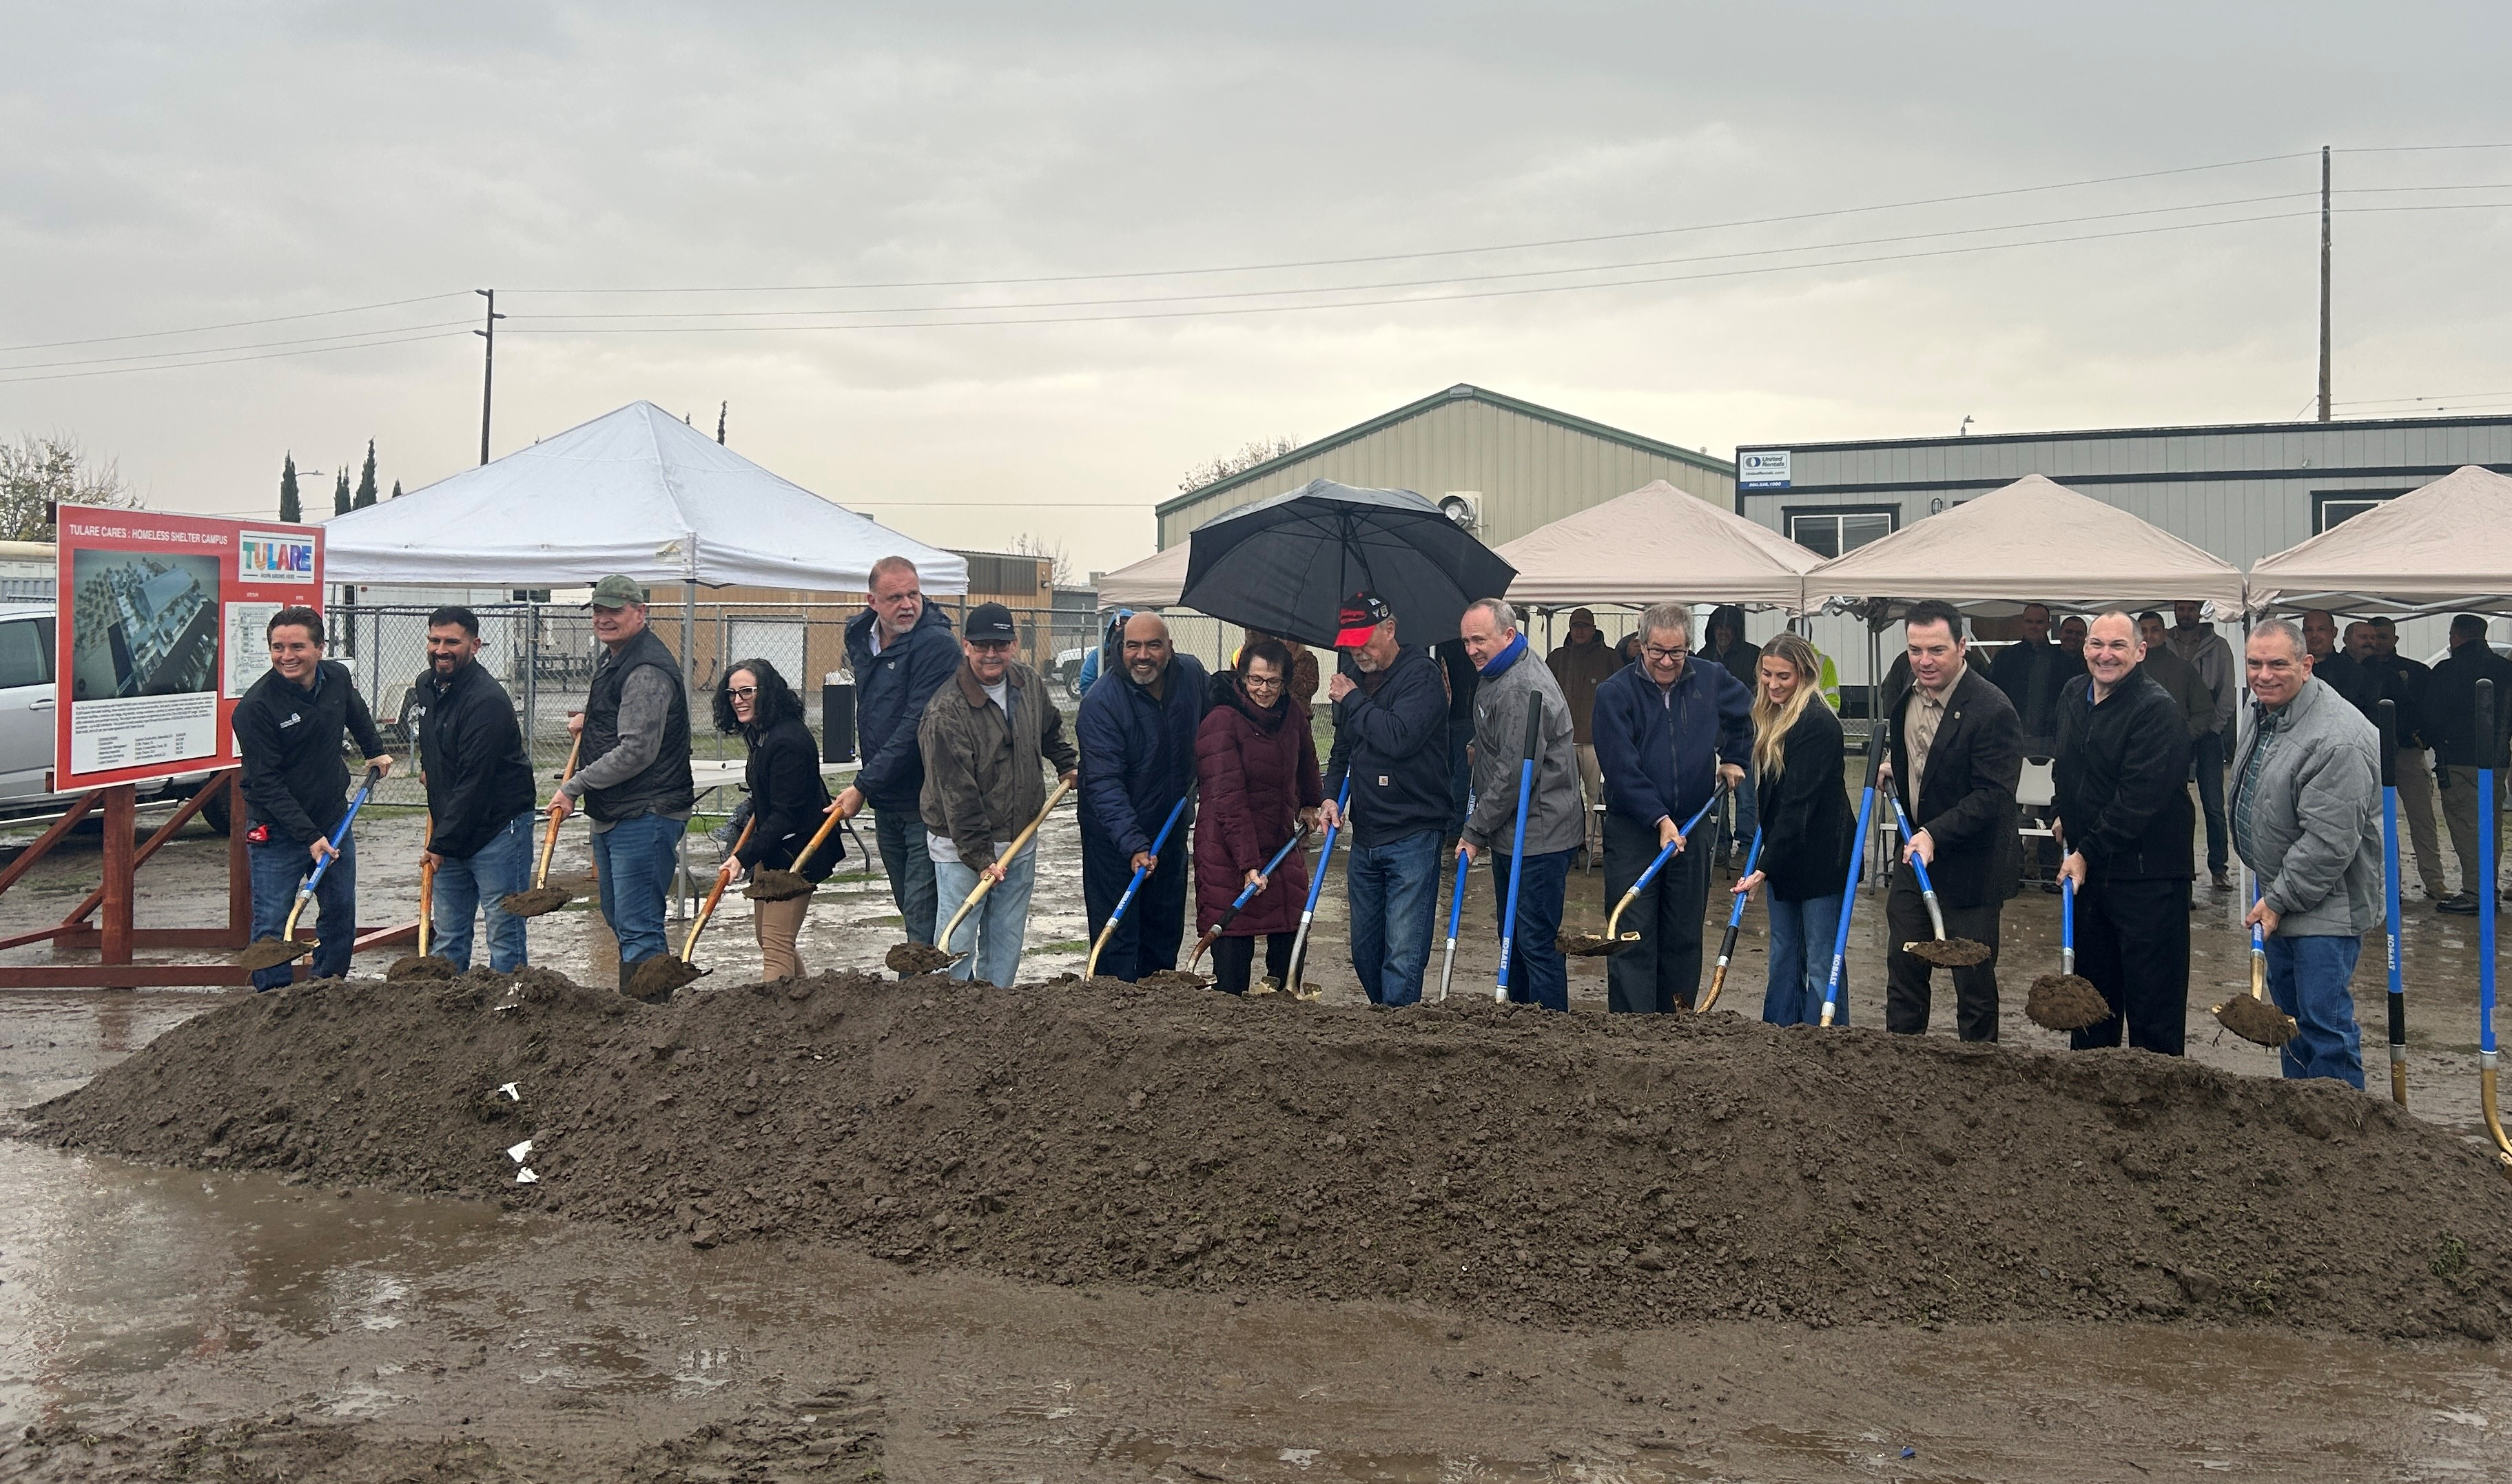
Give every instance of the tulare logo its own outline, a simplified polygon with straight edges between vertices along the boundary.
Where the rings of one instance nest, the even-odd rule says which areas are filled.
[[[273,582],[311,585],[315,582],[314,541],[311,537],[291,534],[246,531],[239,533],[239,579],[248,582]]]

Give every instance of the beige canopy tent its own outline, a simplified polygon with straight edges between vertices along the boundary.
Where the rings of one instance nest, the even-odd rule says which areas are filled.
[[[1660,481],[1551,523],[1496,549],[1517,571],[1507,596],[1522,606],[1552,608],[1588,604],[1648,605],[1656,603],[1729,604],[1801,611],[1804,605],[1803,575],[1822,559],[1773,530]]]
[[[2210,602],[2223,618],[2239,614],[2244,599],[2244,576],[2234,566],[2124,511],[2033,474],[1815,567],[1804,579],[1808,605],[1864,606],[1871,615],[1893,601],[1934,598],[1993,610],[2036,602],[2081,610],[2182,601]]]
[[[1097,604],[1101,609],[1124,608],[1156,611],[1176,605],[1185,581],[1192,546],[1182,543],[1145,559],[1101,575],[1097,588]]]
[[[2470,464],[2254,565],[2249,581],[2251,608],[2412,615],[2459,611],[2501,612],[2512,596],[2512,478]]]

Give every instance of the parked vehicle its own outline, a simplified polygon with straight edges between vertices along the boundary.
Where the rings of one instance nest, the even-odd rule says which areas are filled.
[[[77,795],[47,792],[49,776],[56,764],[56,647],[58,609],[53,603],[0,604],[0,818],[59,812],[76,802]],[[141,783],[137,791],[142,800],[189,798],[216,775],[205,771]],[[224,794],[203,806],[202,818],[222,835],[232,822]]]

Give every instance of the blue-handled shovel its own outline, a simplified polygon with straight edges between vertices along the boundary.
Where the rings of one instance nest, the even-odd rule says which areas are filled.
[[[1262,879],[1245,885],[1211,928],[1197,939],[1187,964],[1189,971],[1216,939],[1224,933],[1252,898],[1270,882],[1270,878],[1289,855],[1304,843],[1309,832],[1308,826],[1302,825],[1295,833],[1267,862],[1259,874]]]
[[[371,767],[349,804],[346,812],[328,840],[333,853],[324,856],[303,879],[280,938],[252,943],[235,957],[236,965],[255,972],[285,965],[315,952],[318,942],[294,940],[294,933],[302,913],[311,902],[322,879],[348,835],[357,813],[369,797],[380,773]]]
[[[1348,806],[1352,776],[1348,772],[1337,801],[1338,819],[1325,831],[1319,858],[1313,876],[1283,985],[1283,992],[1295,999],[1315,998],[1316,992],[1302,993],[1298,985],[1304,968],[1305,950],[1310,937],[1320,894],[1341,825],[1343,812]]]
[[[1464,893],[1471,863],[1470,857],[1461,840],[1457,852],[1438,999],[1442,1003],[1447,997],[1451,981],[1461,919]],[[1476,803],[1475,796],[1470,787],[1467,813],[1470,819]]]
[[[1734,897],[1709,987],[1697,1008],[1699,1013],[1706,1013],[1713,1007],[1722,990],[1747,902],[1747,894],[1738,889]],[[1743,874],[1747,880],[1754,874],[1763,839],[1762,831],[1758,826],[1749,847]]]
[[[2277,1008],[2267,997],[2264,936],[2261,926],[2255,922],[2251,928],[2251,986],[2249,995],[2236,995],[2213,1010],[2219,1023],[2243,1038],[2267,1047],[2280,1047],[2294,1036],[2297,1029],[2295,1020]],[[2250,897],[2255,908],[2260,900],[2261,889],[2255,874]]]
[[[1127,886],[1093,945],[1085,966],[1085,978],[1095,977],[1096,965],[1105,947],[1125,914],[1151,868],[1136,867]],[[1148,853],[1157,859],[1181,816],[1188,801],[1187,796],[1182,796],[1172,808]]]
[[[1934,934],[1933,939],[1905,942],[1903,951],[1931,964],[1949,968],[1974,966],[1986,960],[1992,954],[1988,946],[1974,940],[1947,937],[1942,910],[1924,860],[1915,852],[1907,854],[1907,861],[1915,873]],[[1906,844],[1914,834],[1896,795],[1891,800],[1902,840]]]
[[[1870,729],[1868,744],[1869,764],[1859,809],[1854,845],[1844,884],[1842,908],[1836,928],[1833,952],[1825,988],[1820,1025],[1826,1027],[1833,1025],[1845,976],[1846,955],[1856,901],[1857,886],[1863,873],[1866,846],[1873,816],[1873,805],[1886,741],[1881,728]]]
[[[1604,957],[1624,952],[1640,941],[1639,932],[1617,933],[1619,918],[1683,846],[1728,790],[1723,779],[1714,789],[1710,800],[1680,828],[1678,840],[1668,843],[1617,903],[1609,916],[1603,935],[1562,935],[1558,944],[1565,955],[1575,957]]]
[[[1526,825],[1530,809],[1544,712],[1539,698],[1530,695],[1521,762],[1511,868],[1503,916],[1502,935],[1494,998],[1499,1003],[1510,999],[1510,985],[1513,957],[1515,920],[1523,867]]]

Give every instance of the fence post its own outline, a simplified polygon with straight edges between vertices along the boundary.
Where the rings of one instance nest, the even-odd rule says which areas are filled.
[[[524,666],[523,687],[525,694],[522,729],[528,759],[531,757],[535,739],[535,724],[537,708],[538,638],[538,604],[529,602],[523,606],[521,647]]]

